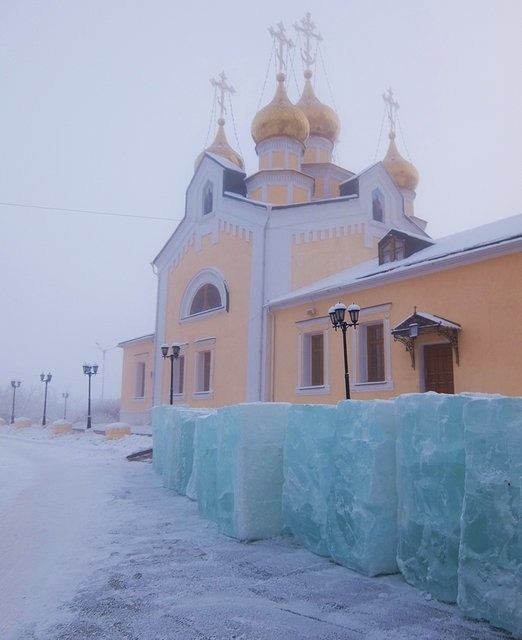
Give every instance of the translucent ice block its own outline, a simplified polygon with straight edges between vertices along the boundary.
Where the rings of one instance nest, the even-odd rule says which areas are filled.
[[[396,554],[397,528],[396,453],[396,428],[394,402],[381,400],[363,401],[350,400],[339,403],[335,436],[332,450],[333,470],[332,487],[329,497],[326,541],[329,553],[334,560],[352,569],[370,576],[397,572]]]
[[[165,456],[165,436],[166,432],[165,417],[168,407],[167,405],[159,405],[152,408],[152,424],[153,446],[153,468],[155,472],[161,475],[163,471]]]
[[[204,416],[197,417],[195,427],[193,475],[194,473],[199,514],[206,519],[217,521],[217,473],[218,441],[220,417],[217,412]]]
[[[235,405],[218,410],[219,424],[217,477],[218,493],[217,503],[218,527],[221,532],[242,540],[260,539],[280,535],[282,527],[283,448],[288,418],[288,403],[253,403]]]
[[[464,447],[463,408],[468,399],[463,396],[444,395],[431,392],[401,396],[395,400],[398,428],[397,458],[398,516],[398,543],[397,560],[400,571],[409,583],[426,591],[438,599],[449,602],[457,602],[457,574],[460,532],[460,522],[464,489]]]
[[[285,445],[283,501],[284,526],[307,548],[317,554],[327,556],[329,552],[326,540],[327,502],[332,482],[332,453],[336,422],[336,407],[327,405],[294,405],[290,408],[288,428]]]
[[[165,455],[163,469],[164,486],[184,495],[192,472],[193,465],[194,436],[196,417],[209,414],[209,410],[188,409],[173,407],[168,407],[165,416],[165,433],[163,442],[165,447]]]
[[[469,401],[464,412],[466,456],[466,487],[463,507],[460,551],[458,605],[467,616],[486,619],[493,625],[502,627],[522,638],[522,398],[480,397]]]

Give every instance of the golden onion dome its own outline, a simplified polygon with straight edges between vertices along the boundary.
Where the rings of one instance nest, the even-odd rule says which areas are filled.
[[[305,72],[305,83],[302,95],[297,105],[304,113],[308,120],[310,128],[310,135],[314,135],[326,138],[335,143],[338,138],[340,127],[340,122],[338,116],[332,108],[319,101],[314,92],[310,79],[313,73],[308,68]]]
[[[251,128],[251,133],[256,144],[271,137],[291,137],[303,142],[308,138],[310,129],[308,121],[304,113],[290,101],[287,95],[284,83],[286,76],[282,73],[278,73],[277,78],[278,84],[275,95],[272,101],[258,112],[254,118]]]
[[[382,162],[384,166],[398,187],[415,191],[419,181],[419,175],[417,170],[414,165],[402,157],[399,152],[395,143],[395,134],[393,131],[389,134],[390,142],[389,147],[386,155]]]
[[[218,129],[214,140],[211,145],[198,155],[195,162],[195,169],[196,169],[204,156],[205,152],[209,152],[225,158],[227,159],[237,166],[242,170],[244,170],[244,163],[242,158],[229,144],[227,140],[224,128],[225,120],[222,118],[218,118]]]

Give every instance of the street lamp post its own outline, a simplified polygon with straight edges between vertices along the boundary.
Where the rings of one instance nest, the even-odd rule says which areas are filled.
[[[52,374],[50,373],[47,374],[41,373],[40,376],[41,381],[45,383],[44,404],[42,423],[42,427],[46,425],[46,419],[47,399],[47,395],[48,385],[52,378]]]
[[[180,347],[177,343],[172,345],[172,351],[169,355],[169,347],[166,343],[161,346],[162,356],[164,359],[169,358],[170,360],[170,405],[174,404],[173,403],[173,382],[174,364],[174,360],[178,359],[180,352]]]
[[[15,408],[15,401],[16,389],[20,387],[22,381],[18,380],[11,380],[11,385],[13,389],[12,408],[11,419],[10,424],[14,424]]]
[[[91,416],[91,379],[92,375],[96,375],[98,370],[98,364],[89,365],[91,364],[83,364],[83,373],[88,376],[88,409],[87,424],[86,428],[90,429],[92,425]]]
[[[66,420],[67,404],[67,400],[69,396],[69,392],[65,392],[61,394],[64,399],[64,415],[63,419]]]
[[[328,312],[330,317],[333,328],[337,331],[339,328],[342,330],[343,338],[344,371],[346,399],[350,399],[350,391],[347,350],[346,333],[348,327],[356,328],[359,318],[360,308],[357,304],[352,304],[348,307],[348,311],[350,318],[350,322],[345,322],[345,315],[347,308],[343,303],[339,302],[330,308]]]

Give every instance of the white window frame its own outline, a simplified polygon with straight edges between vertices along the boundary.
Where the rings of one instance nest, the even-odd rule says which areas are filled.
[[[200,318],[219,314],[227,311],[228,303],[228,289],[223,276],[220,271],[212,267],[208,267],[200,271],[192,279],[187,286],[183,295],[180,306],[180,321],[183,323],[192,322]],[[211,284],[215,286],[220,294],[221,302],[221,306],[194,314],[190,314],[191,307],[194,297],[200,288],[206,284]]]
[[[209,215],[213,214],[215,210],[215,196],[214,191],[215,191],[213,182],[211,180],[207,180],[204,184],[201,193],[201,215],[204,219]],[[205,211],[206,197],[209,190],[211,195],[212,201],[212,205],[209,211]]]
[[[391,305],[387,304],[361,309],[357,329],[350,329],[352,336],[351,342],[353,370],[351,373],[353,381],[352,385],[355,392],[364,392],[387,391],[394,388],[392,376],[391,353],[391,324],[389,313]],[[383,324],[384,360],[385,381],[372,382],[367,381],[367,340],[366,327],[377,324]]]
[[[147,369],[146,364],[146,360],[142,359],[135,359],[134,385],[134,400],[144,400],[146,395],[146,371]],[[142,385],[139,385],[140,379],[139,374],[140,368],[143,372],[141,380]],[[139,386],[141,386],[143,390],[143,394],[139,395]]]
[[[186,345],[180,345],[180,353],[178,359],[174,359],[174,386],[176,382],[179,389],[179,379],[180,365],[182,361],[184,365],[183,369],[183,390],[179,392],[174,391],[173,396],[173,400],[176,401],[182,400],[186,397],[187,379],[187,354],[185,349]]]
[[[298,383],[296,389],[296,395],[327,395],[330,393],[329,374],[329,328],[330,322],[329,318],[321,317],[308,320],[300,321],[296,323],[299,331],[297,340],[298,358]],[[310,339],[312,335],[323,334],[323,385],[311,385],[311,362]]]
[[[194,342],[195,347],[194,358],[194,390],[192,396],[197,399],[208,398],[212,398],[214,394],[213,386],[215,358],[215,349],[216,339],[212,337],[210,338],[203,338],[199,339]],[[201,367],[202,365],[202,354],[206,352],[210,352],[209,390],[201,390],[199,382],[201,381],[202,375]]]

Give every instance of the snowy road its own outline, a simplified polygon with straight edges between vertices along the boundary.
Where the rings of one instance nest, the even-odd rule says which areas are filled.
[[[488,626],[464,619],[455,607],[436,602],[405,584],[399,576],[368,579],[309,553],[286,538],[243,545],[218,534],[214,525],[198,518],[196,505],[162,488],[149,463],[127,463],[124,457],[130,450],[148,446],[151,441],[139,435],[111,445],[95,434],[65,436],[54,439],[34,428],[22,434],[3,428],[0,437],[0,640],[226,640],[335,640],[491,640],[511,637]]]

